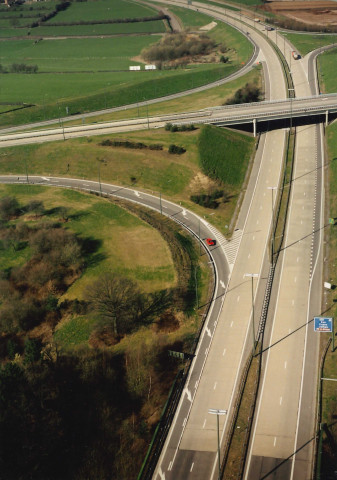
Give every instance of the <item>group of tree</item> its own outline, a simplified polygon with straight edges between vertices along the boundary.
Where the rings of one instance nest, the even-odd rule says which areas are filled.
[[[20,64],[14,63],[8,68],[0,64],[0,73],[21,73],[30,74],[37,73],[38,69],[38,65],[29,65],[22,63]]]
[[[157,227],[169,246],[177,271],[177,284],[175,288],[148,293],[141,290],[136,282],[117,273],[102,274],[86,287],[81,300],[71,299],[60,300],[60,296],[84,270],[87,262],[92,261],[93,246],[89,251],[86,241],[71,232],[72,218],[64,207],[56,207],[47,211],[42,202],[35,199],[21,205],[15,197],[7,196],[0,199],[0,252],[8,259],[17,254],[26,258],[26,263],[9,266],[0,274],[0,451],[1,477],[11,480],[33,478],[37,480],[74,480],[118,478],[127,480],[136,477],[178,367],[176,360],[168,357],[168,350],[184,351],[183,341],[172,343],[168,333],[179,328],[182,317],[176,312],[194,312],[196,277],[201,281],[198,268],[194,264],[198,258],[191,239],[178,225],[172,225],[162,221],[161,217],[133,205],[128,208],[153,227]],[[40,334],[48,324],[53,332],[60,321],[71,317],[95,319],[89,343],[71,351],[57,342],[57,336],[47,340]],[[113,352],[109,347],[122,340],[122,348]]]
[[[120,147],[134,149],[140,149],[159,150],[163,150],[163,145],[161,144],[152,144],[148,145],[142,142],[137,142],[126,140],[114,140],[106,139],[99,143],[102,146]]]
[[[219,207],[220,203],[227,203],[229,198],[228,193],[222,189],[214,189],[206,193],[202,193],[194,194],[190,196],[191,201],[200,205],[204,206],[205,208],[216,209]]]
[[[216,44],[211,38],[204,34],[196,35],[197,34],[177,33],[170,33],[161,38],[161,40],[156,44],[142,50],[141,55],[146,61],[153,62],[167,62],[185,57],[192,57],[206,55],[212,52]]]
[[[251,83],[246,83],[246,85],[235,92],[234,96],[226,101],[225,104],[226,105],[238,104],[245,103],[257,102],[261,100],[261,89],[255,85]]]
[[[192,131],[196,130],[196,128],[193,124],[183,125],[178,125],[170,123],[166,123],[165,128],[166,131],[175,132],[179,132]]]
[[[10,221],[28,212],[41,217],[44,209],[42,202],[32,201],[21,207],[14,197],[3,197],[0,202],[0,250],[18,252],[22,250],[30,251],[30,256],[24,264],[2,271],[0,277],[0,328],[3,333],[15,333],[19,331],[26,331],[46,320],[53,321],[57,320],[57,299],[80,274],[84,266],[84,254],[83,241],[71,232],[62,227],[60,223],[49,222],[42,219],[30,227],[27,223]]]

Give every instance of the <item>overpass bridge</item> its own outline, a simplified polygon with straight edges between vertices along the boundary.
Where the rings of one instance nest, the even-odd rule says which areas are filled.
[[[321,122],[323,117],[327,125],[329,120],[336,117],[337,111],[337,94],[331,94],[297,98],[288,98],[284,100],[268,101],[217,107],[191,112],[185,112],[124,120],[103,122],[88,125],[72,126],[61,126],[32,131],[9,133],[0,133],[0,148],[14,145],[52,141],[73,138],[153,128],[162,128],[167,122],[177,125],[202,124],[211,124],[219,126],[228,126],[251,125],[255,136],[259,126],[266,122],[275,122],[286,121],[291,126],[293,121],[300,118],[315,119],[309,123]]]
[[[258,123],[274,121],[287,120],[292,124],[293,120],[298,118],[316,116],[325,118],[325,124],[327,125],[329,121],[329,115],[337,114],[337,94],[322,95],[300,98],[289,98],[285,100],[267,101],[244,104],[238,104],[229,106],[215,107],[204,110],[205,114],[192,121],[199,124],[211,124],[219,126],[231,126],[247,124],[252,124],[254,136],[257,134]],[[191,117],[187,120],[173,122],[179,125],[190,124],[192,120]]]

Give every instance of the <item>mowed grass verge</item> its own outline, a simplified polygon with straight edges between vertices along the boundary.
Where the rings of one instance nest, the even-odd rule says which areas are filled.
[[[336,220],[337,216],[337,123],[335,122],[327,128],[328,156],[329,193],[328,194],[329,216]],[[337,441],[337,424],[335,419],[337,412],[337,397],[336,382],[330,381],[323,381],[322,386],[322,422],[327,424],[327,428],[335,442]],[[337,268],[336,264],[337,248],[337,225],[329,225],[327,234],[328,244],[328,259],[326,263],[326,274],[333,285],[337,283]],[[337,464],[333,450],[331,450],[331,442],[326,433],[323,433],[323,446],[322,471],[326,476],[326,478],[336,470]],[[323,372],[323,378],[337,378],[337,348],[333,353],[330,347],[326,357]],[[334,318],[334,327],[336,333],[337,331],[337,306],[335,302],[335,295],[334,291],[330,291],[326,298],[329,309],[328,316]],[[331,334],[320,334],[322,351]],[[337,345],[336,336],[335,338],[335,346]]]
[[[320,91],[324,93],[336,93],[337,91],[336,65],[337,59],[337,48],[332,49],[319,55],[318,60],[318,73],[319,77]]]
[[[191,202],[190,196],[196,193],[196,186],[203,175],[199,162],[198,140],[199,130],[191,132],[168,132],[163,129],[147,131],[68,140],[64,142],[55,142],[2,149],[0,160],[0,173],[7,174],[24,175],[27,166],[29,175],[37,174],[98,180],[99,169],[102,182],[128,186],[132,185],[136,190],[141,189],[165,196],[195,211],[210,221],[225,233],[229,233],[224,226],[230,222],[240,186],[228,183],[227,188],[232,196],[229,202],[220,205],[216,210],[206,209]],[[244,135],[223,130],[221,148],[232,150],[233,156],[222,155],[221,159],[229,170],[244,158],[251,158],[254,150],[254,140]],[[144,143],[148,145],[155,144],[163,145],[163,151],[144,149],[132,149],[117,147],[101,146],[100,142],[105,139],[118,139]],[[183,155],[172,155],[167,152],[170,144],[182,146],[187,150]],[[233,145],[233,141],[238,147],[237,154]]]
[[[232,97],[237,90],[245,86],[246,83],[252,83],[262,89],[262,66],[258,66],[241,77],[217,87],[209,88],[204,91],[182,96],[176,99],[135,107],[120,111],[92,116],[86,120],[87,123],[100,122],[131,118],[144,117],[172,113],[195,111],[201,109],[223,105],[228,99]],[[82,124],[82,120],[75,120],[64,122],[64,125],[75,125]]]
[[[320,48],[324,46],[330,45],[337,42],[337,35],[329,35],[319,34],[321,35],[305,34],[287,33],[283,35],[293,44],[301,55],[304,56],[313,50]]]
[[[337,407],[337,397],[336,382],[332,381],[322,381],[322,417],[321,422],[326,423],[329,436],[327,435],[327,431],[323,432],[323,446],[322,469],[321,473],[325,478],[332,477],[337,468],[335,449],[332,445],[331,437],[336,444],[337,440],[337,425],[336,421]],[[326,136],[328,151],[328,168],[327,172],[329,181],[328,198],[326,202],[328,209],[327,215],[332,218],[337,219],[337,123],[335,122],[326,128]],[[327,52],[318,57],[318,62],[320,85],[320,90],[325,93],[332,93],[337,91],[337,80],[335,72],[335,67],[337,59],[337,48]],[[327,257],[325,264],[325,275],[333,284],[337,284],[337,266],[336,262],[337,250],[337,225],[329,225],[326,235],[328,246],[325,253]],[[323,377],[337,379],[337,349],[332,353],[330,347],[326,357],[323,372]],[[337,333],[337,307],[334,291],[328,292],[326,299],[329,310],[326,316],[333,317],[334,321],[334,329]],[[320,334],[321,344],[321,350],[322,352],[331,334]],[[335,346],[337,344],[335,336]]]

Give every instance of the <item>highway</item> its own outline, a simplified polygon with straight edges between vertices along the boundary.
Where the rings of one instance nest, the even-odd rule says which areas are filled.
[[[257,329],[258,319],[266,285],[269,267],[269,238],[272,222],[272,195],[270,187],[279,186],[282,167],[286,131],[281,129],[262,136],[245,196],[236,226],[235,241],[239,244],[231,268],[231,273],[226,283],[227,287],[220,316],[209,333],[212,339],[211,349],[200,353],[206,357],[202,378],[197,381],[194,376],[193,365],[186,386],[185,394],[182,398],[170,432],[157,466],[153,479],[157,480],[194,479],[217,479],[217,426],[215,416],[208,413],[209,409],[220,409],[227,410],[229,414],[219,417],[220,441],[222,446],[226,443],[229,421],[233,413],[237,389],[240,379],[240,374],[253,345],[252,335]],[[287,95],[282,70],[277,56],[266,39],[254,30],[246,28],[259,46],[261,59],[268,60],[265,75],[266,94],[272,101],[283,101]],[[258,274],[253,286],[256,305],[256,314],[253,327],[251,289],[251,279],[246,274]],[[226,14],[222,17],[227,20]]]
[[[279,129],[262,134],[232,240],[228,242],[209,224],[192,213],[167,201],[162,202],[163,213],[183,223],[185,227],[196,233],[201,225],[201,238],[214,235],[218,244],[211,252],[216,282],[216,290],[209,317],[206,321],[175,417],[154,474],[153,480],[214,480],[217,476],[217,430],[216,417],[208,413],[210,409],[222,409],[228,412],[219,418],[221,450],[227,441],[229,420],[233,414],[235,399],[241,372],[252,349],[258,326],[270,266],[269,243],[275,205],[273,200],[280,186],[287,130]],[[262,379],[244,475],[245,480],[265,479],[298,480],[311,478],[315,429],[315,412],[318,351],[318,336],[313,334],[311,318],[321,313],[322,257],[322,243],[324,200],[324,154],[322,130],[320,126],[297,127],[294,174],[284,247],[277,265],[268,318],[265,328]],[[337,95],[318,95],[313,55],[295,62],[291,58],[292,45],[285,40],[282,46],[292,74],[296,99],[289,100],[280,62],[270,43],[280,41],[277,32],[269,32],[269,40],[262,31],[264,27],[230,10],[193,1],[193,8],[244,29],[258,47],[258,59],[264,66],[267,101],[259,104],[217,108],[196,112],[90,125],[12,134],[4,133],[0,136],[0,146],[59,140],[75,137],[160,127],[167,123],[210,123],[221,125],[259,120],[337,111]],[[159,210],[159,198],[140,191],[102,184],[102,192],[129,199]],[[29,183],[98,190],[97,182],[30,176]],[[0,182],[14,182],[17,177],[0,176]],[[166,1],[166,5],[188,6],[186,2]],[[26,178],[20,176],[19,183],[25,183]],[[253,310],[251,293],[253,281]]]
[[[276,291],[274,295],[274,303],[270,313],[268,339],[265,343],[264,372],[251,443],[249,451],[245,480],[255,480],[265,478],[306,480],[312,477],[313,459],[315,443],[316,397],[319,340],[318,334],[313,331],[312,318],[321,314],[322,282],[322,249],[324,229],[324,181],[323,174],[324,156],[323,133],[321,124],[296,128],[296,141],[295,164],[288,221],[283,250],[279,259]],[[314,69],[314,55],[310,56],[312,62],[292,63],[292,76],[296,94],[305,95],[317,93],[316,76]]]

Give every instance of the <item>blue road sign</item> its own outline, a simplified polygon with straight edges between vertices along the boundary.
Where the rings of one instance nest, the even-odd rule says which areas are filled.
[[[333,323],[333,318],[319,317],[314,317],[314,330],[317,332],[332,332],[332,326],[333,328],[332,321]]]

